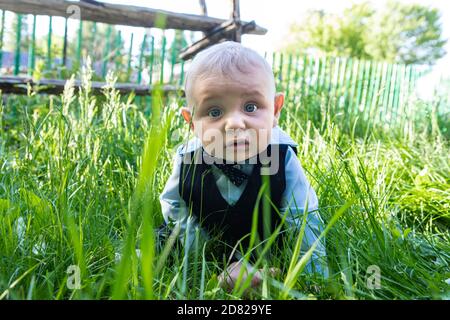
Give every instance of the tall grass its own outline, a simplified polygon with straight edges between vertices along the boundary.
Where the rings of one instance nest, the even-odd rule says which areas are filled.
[[[34,87],[26,97],[8,96],[0,108],[0,298],[5,299],[218,299],[246,298],[245,283],[230,294],[219,288],[217,276],[222,270],[219,263],[207,259],[208,242],[197,236],[192,251],[188,253],[175,240],[179,231],[175,228],[168,241],[163,241],[155,231],[162,221],[158,197],[171,171],[172,159],[176,147],[190,136],[177,112],[181,101],[176,97],[163,98],[159,91],[153,95],[150,114],[130,96],[122,97],[113,89],[114,77],[110,74],[103,96],[93,96],[90,89],[92,71],[87,66],[82,73],[83,89],[76,93],[71,79],[61,97],[38,96]],[[327,225],[326,234],[330,277],[327,281],[317,275],[302,272],[311,252],[300,252],[294,241],[269,258],[258,260],[258,268],[278,267],[282,272],[274,278],[264,277],[262,287],[249,293],[251,298],[294,299],[440,299],[449,297],[449,288],[445,281],[450,277],[449,213],[450,191],[449,143],[441,134],[434,118],[408,119],[403,126],[385,130],[359,118],[351,130],[338,119],[327,112],[327,103],[316,100],[285,108],[281,125],[299,144],[299,157],[319,197],[321,214]],[[67,285],[73,275],[67,269],[73,265],[80,270],[80,289],[72,289]],[[374,288],[368,284],[374,267],[380,271],[380,288]],[[314,117],[320,109],[322,117]]]

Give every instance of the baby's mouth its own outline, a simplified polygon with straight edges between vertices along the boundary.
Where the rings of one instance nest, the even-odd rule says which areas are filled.
[[[248,140],[243,139],[241,140],[235,140],[228,143],[227,142],[226,148],[230,148],[239,149],[246,148],[250,145],[249,144]]]

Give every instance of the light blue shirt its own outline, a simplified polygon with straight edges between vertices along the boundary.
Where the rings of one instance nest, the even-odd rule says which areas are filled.
[[[297,156],[292,148],[288,148],[285,160],[285,171],[286,187],[282,197],[280,213],[287,212],[286,225],[299,231],[303,217],[303,213],[308,207],[308,213],[303,241],[301,247],[301,252],[306,252],[317,239],[323,230],[323,223],[318,212],[318,200],[315,192],[309,183]],[[185,202],[179,194],[179,183],[180,167],[183,155],[201,147],[201,141],[195,137],[179,147],[176,153],[172,172],[160,196],[160,200],[163,216],[166,223],[170,222],[180,228],[180,235],[187,238],[183,240],[190,247],[195,236],[195,231],[198,226],[195,216],[188,214],[188,209]],[[230,205],[234,205],[241,196],[247,184],[247,180],[239,186],[234,185],[216,166],[210,166],[218,188],[222,196]],[[325,245],[322,240],[314,252],[306,267],[307,272],[315,270],[327,276]],[[271,144],[286,144],[296,147],[298,146],[282,129],[277,126],[272,129]],[[240,164],[240,170],[249,175],[253,171],[254,164]]]

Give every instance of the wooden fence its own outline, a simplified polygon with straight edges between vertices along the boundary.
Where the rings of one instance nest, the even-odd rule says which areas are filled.
[[[55,69],[66,69],[66,78],[77,71],[83,64],[83,51],[88,52],[95,47],[95,37],[99,26],[107,25],[106,34],[102,40],[104,49],[99,61],[93,61],[97,75],[104,79],[110,69],[117,74],[126,75],[124,82],[132,82],[138,86],[145,84],[150,85],[156,82],[160,84],[181,84],[184,76],[184,60],[188,59],[200,50],[225,38],[238,37],[242,34],[265,34],[267,30],[259,26],[253,21],[249,22],[241,21],[239,15],[239,0],[232,0],[232,18],[227,20],[201,15],[184,14],[136,6],[112,4],[94,1],[36,0],[0,0],[1,15],[0,24],[0,76],[31,76],[38,65],[37,59],[44,63],[44,77],[48,74],[55,78]],[[164,34],[160,40],[149,34],[149,28],[186,30],[192,32],[201,31],[205,37],[189,46],[188,41],[183,42],[176,38],[169,44]],[[16,15],[15,35],[14,52],[4,52],[5,18],[7,10]],[[53,20],[55,16],[63,17],[65,22],[61,56],[56,58],[51,46],[55,43]],[[143,38],[137,41],[132,33],[129,44],[124,45],[121,33],[115,29],[115,25],[142,27],[146,32]],[[48,16],[48,25],[38,27],[48,30],[45,48],[37,48],[36,30],[37,26],[37,15]],[[76,51],[72,57],[68,57],[68,29],[69,19],[78,19],[79,23],[75,37]],[[23,28],[22,24],[24,16],[32,19],[31,33],[28,40],[28,51],[23,53]],[[91,32],[93,36],[89,42],[82,38],[86,29],[87,20],[94,24]],[[0,87],[4,92],[11,87],[10,79],[3,84],[0,80]],[[136,57],[133,52],[138,45],[140,54]],[[38,49],[45,52],[45,56],[37,56]],[[18,82],[30,82],[29,78],[20,78]],[[145,93],[141,90],[137,90],[139,94],[151,94],[150,90]],[[133,85],[121,85],[133,91]],[[63,88],[54,82],[55,90]],[[123,63],[123,56],[127,56],[127,61]],[[122,59],[122,63],[117,63],[117,59]],[[61,74],[57,74],[58,78],[64,78]],[[149,81],[142,82],[147,77]],[[126,64],[126,69],[121,68]]]

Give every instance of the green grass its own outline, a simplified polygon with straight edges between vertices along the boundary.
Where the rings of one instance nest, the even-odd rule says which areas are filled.
[[[0,299],[234,299],[244,297],[244,287],[228,293],[218,287],[219,264],[206,259],[207,243],[198,238],[190,255],[175,241],[160,242],[154,231],[162,221],[158,197],[171,171],[172,158],[177,146],[190,135],[177,111],[181,102],[175,97],[164,100],[156,93],[151,102],[123,97],[110,88],[97,98],[90,93],[90,71],[85,69],[83,90],[77,94],[69,84],[61,97],[38,96],[32,89],[26,97],[9,96],[0,108]],[[294,243],[267,259],[260,259],[259,267],[279,267],[282,271],[275,279],[265,278],[260,289],[249,294],[254,299],[446,299],[450,298],[449,285],[444,281],[450,278],[450,156],[449,142],[443,135],[432,112],[387,129],[361,120],[365,117],[347,119],[331,111],[324,99],[317,98],[287,105],[280,125],[299,143],[299,158],[319,197],[321,215],[328,226],[326,234],[330,279],[326,281],[317,276],[301,272],[309,256],[301,251],[302,260],[290,261],[299,253]],[[73,274],[67,271],[72,264],[80,268],[81,289],[71,290],[67,285]],[[374,265],[381,271],[380,289],[372,289],[367,285]],[[141,256],[136,255],[135,248],[141,248]]]

